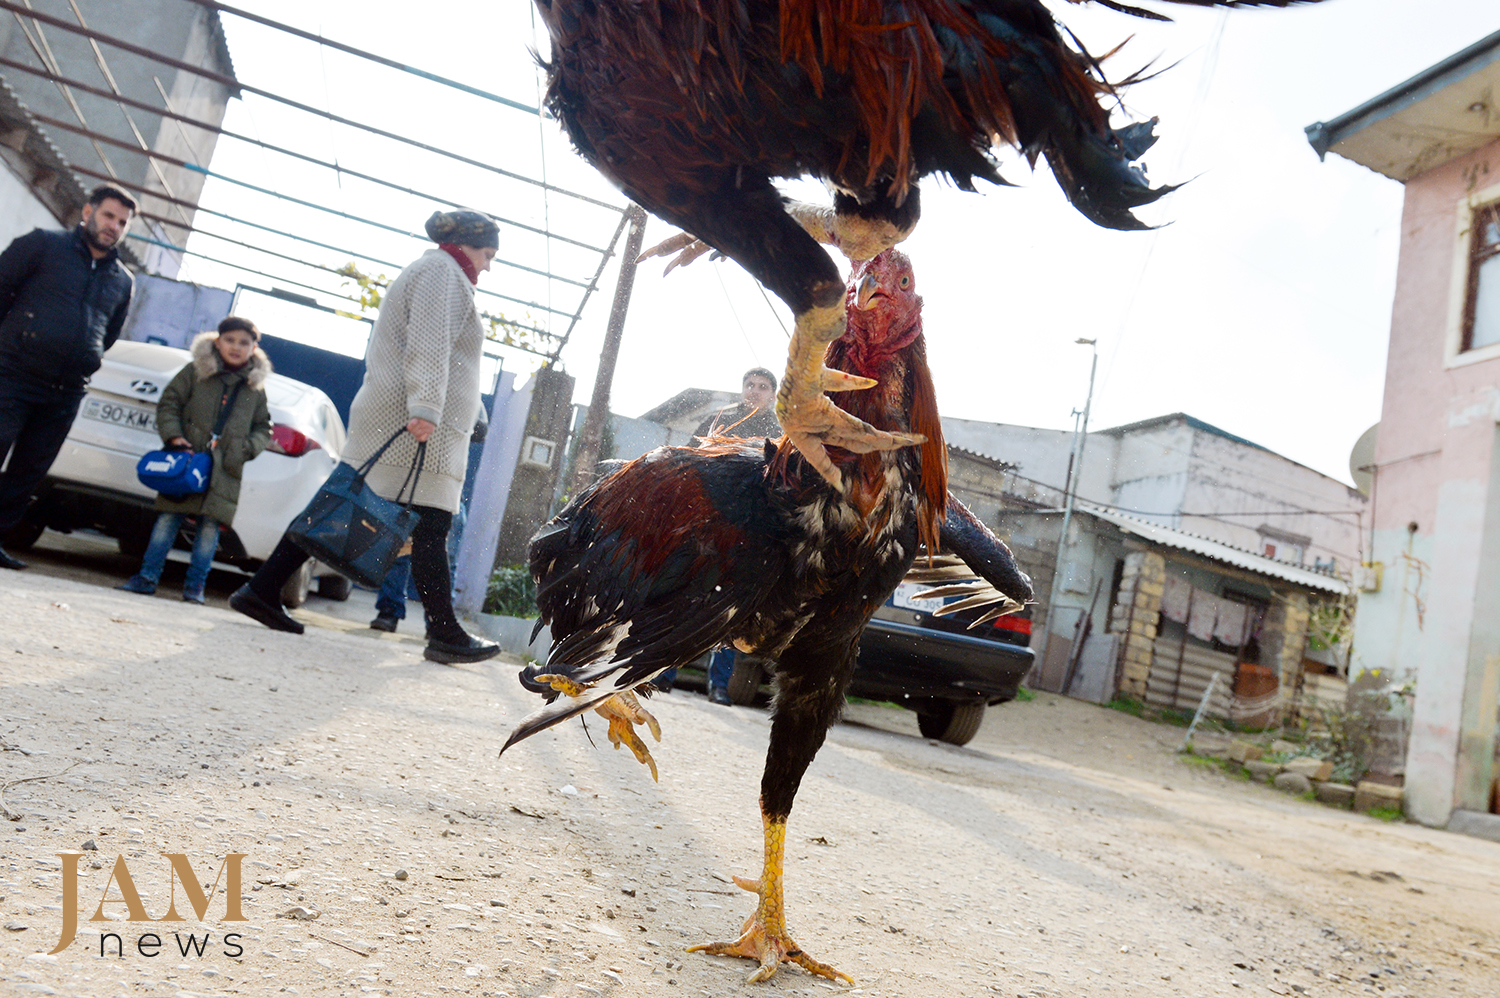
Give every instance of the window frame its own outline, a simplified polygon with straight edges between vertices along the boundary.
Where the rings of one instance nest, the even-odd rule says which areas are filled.
[[[1474,265],[1475,219],[1488,211],[1500,212],[1500,184],[1474,193],[1458,202],[1447,334],[1445,338],[1445,368],[1453,368],[1500,358],[1500,341],[1475,348],[1466,348],[1472,334],[1473,302],[1470,295],[1477,285],[1477,269]]]

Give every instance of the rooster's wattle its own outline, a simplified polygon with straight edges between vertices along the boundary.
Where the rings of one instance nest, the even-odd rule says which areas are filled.
[[[611,741],[626,744],[656,770],[633,724],[657,725],[629,692],[664,671],[728,643],[773,659],[777,694],[761,793],[766,855],[760,879],[737,881],[760,900],[740,939],[698,947],[710,953],[748,957],[760,963],[751,980],[766,980],[786,960],[829,978],[848,977],[804,954],[788,934],[781,904],[785,824],[804,773],[842,709],[862,629],[909,569],[920,548],[953,551],[993,588],[993,599],[1013,608],[1031,598],[1031,586],[1004,545],[946,493],[946,458],[924,343],[912,268],[903,254],[890,250],[856,267],[848,290],[850,315],[845,333],[826,350],[828,367],[878,381],[874,389],[836,394],[832,402],[884,431],[921,433],[921,447],[861,454],[830,450],[841,484],[837,489],[786,443],[716,439],[701,448],[661,448],[630,462],[579,496],[533,538],[530,560],[542,622],[550,625],[553,642],[547,663],[527,670],[529,679],[563,693],[520,723],[505,747],[592,707],[609,717]]]

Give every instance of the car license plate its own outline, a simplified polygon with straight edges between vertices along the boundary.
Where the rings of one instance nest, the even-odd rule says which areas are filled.
[[[81,412],[82,417],[113,425],[122,426],[154,434],[156,430],[154,409],[110,401],[102,398],[92,396],[85,399]]]
[[[901,582],[893,593],[891,599],[892,604],[897,607],[930,613],[940,608],[943,604],[944,600],[928,599],[919,600],[914,598],[917,594],[932,588],[931,584]]]

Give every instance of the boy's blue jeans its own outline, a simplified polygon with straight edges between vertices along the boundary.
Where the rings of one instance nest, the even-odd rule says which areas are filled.
[[[163,512],[158,516],[138,575],[155,585],[159,583],[168,553],[172,550],[184,519],[184,514]],[[190,564],[184,584],[184,592],[201,592],[204,588],[219,541],[220,529],[217,520],[197,516],[198,530],[192,549]]]

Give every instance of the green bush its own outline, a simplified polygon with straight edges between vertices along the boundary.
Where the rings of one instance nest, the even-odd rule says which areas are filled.
[[[523,618],[533,618],[539,615],[536,603],[536,588],[528,570],[522,566],[507,566],[496,569],[489,580],[483,612]]]

